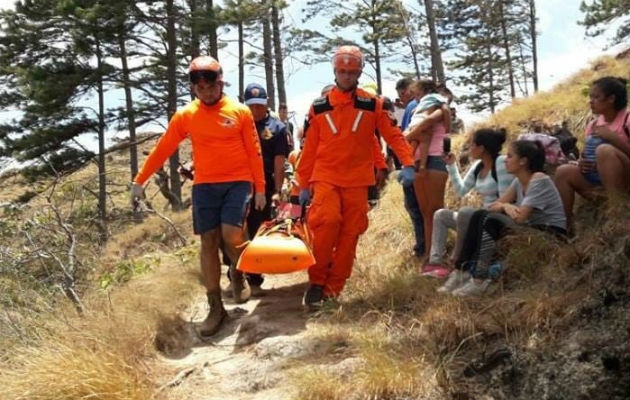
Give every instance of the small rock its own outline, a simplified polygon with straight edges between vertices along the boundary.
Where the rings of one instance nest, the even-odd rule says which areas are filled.
[[[303,338],[297,339],[290,336],[275,336],[277,337],[266,338],[258,343],[255,348],[254,353],[258,358],[268,359],[272,360],[282,358],[295,358],[303,356],[310,353],[315,345],[311,342],[305,342]]]
[[[353,373],[365,363],[365,360],[357,357],[350,357],[343,360],[335,364],[323,366],[322,369],[326,372],[334,376],[342,378],[351,376]]]

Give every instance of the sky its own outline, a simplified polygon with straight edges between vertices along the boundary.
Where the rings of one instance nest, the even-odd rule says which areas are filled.
[[[584,28],[577,23],[582,17],[579,7],[581,0],[536,0],[538,17],[539,73],[540,90],[547,90],[580,69],[587,66],[588,61],[601,55],[607,43],[606,37],[592,38],[585,37]],[[295,112],[294,122],[300,124],[314,97],[318,97],[321,88],[334,80],[330,63],[323,63],[310,67],[300,67],[294,64],[284,68],[290,72],[286,84],[289,109]],[[220,51],[219,57],[224,70],[225,79],[233,84],[226,89],[227,96],[236,97],[238,89],[238,79],[236,43]],[[310,21],[306,24],[301,24],[301,11],[307,0],[293,0],[288,8],[284,11],[285,19],[306,28],[325,31],[329,29],[326,22],[320,18]],[[397,77],[385,75],[383,81],[383,94],[393,98],[397,97],[394,88]],[[468,123],[484,118],[487,114],[472,114],[460,105],[457,113]],[[246,83],[257,82],[264,85],[264,74],[262,70],[252,71],[246,70]],[[115,91],[108,94],[106,98],[107,104],[115,106],[124,103],[123,91]],[[230,39],[235,36],[235,32],[219,32],[219,39]],[[0,0],[0,9],[13,7],[13,0]],[[16,114],[14,112],[0,112],[0,122]],[[406,5],[417,8],[419,4],[414,0],[403,0]],[[93,136],[81,141],[92,148]],[[360,82],[365,83],[371,80],[365,73]],[[160,130],[159,125],[144,129]],[[114,133],[117,137],[125,136],[125,132]],[[384,64],[384,70],[397,66]],[[454,86],[453,91],[457,97],[459,89]]]

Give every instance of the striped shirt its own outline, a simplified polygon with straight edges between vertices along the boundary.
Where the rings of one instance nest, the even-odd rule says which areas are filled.
[[[461,198],[474,188],[482,195],[483,201],[483,207],[486,208],[491,203],[497,200],[499,196],[504,194],[514,179],[513,175],[507,172],[505,164],[506,155],[499,155],[496,160],[496,172],[498,183],[493,179],[491,170],[483,178],[480,173],[475,180],[474,172],[476,168],[481,162],[479,159],[473,162],[462,181],[459,170],[456,163],[446,166],[451,180],[451,184],[456,194]]]

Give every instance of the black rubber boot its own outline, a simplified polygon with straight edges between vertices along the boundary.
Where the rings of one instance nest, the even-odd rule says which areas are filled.
[[[317,308],[321,306],[323,302],[323,291],[324,287],[321,285],[317,285],[311,284],[306,291],[303,298],[303,305],[311,309]]]

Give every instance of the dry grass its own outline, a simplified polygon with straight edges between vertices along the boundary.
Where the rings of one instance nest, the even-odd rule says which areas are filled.
[[[630,210],[627,199],[611,199],[604,208],[585,205],[578,211],[577,240],[569,244],[559,244],[539,235],[526,234],[504,241],[508,270],[485,297],[461,300],[435,293],[438,282],[417,275],[418,261],[411,256],[412,233],[398,184],[390,183],[378,207],[371,214],[371,226],[359,244],[358,261],[342,300],[342,309],[321,316],[308,325],[313,334],[332,344],[329,351],[317,360],[328,364],[350,357],[360,360],[342,376],[329,369],[304,365],[295,371],[296,399],[354,399],[437,398],[468,390],[456,377],[471,358],[498,342],[512,347],[549,351],[562,333],[578,321],[581,303],[597,296],[603,280],[618,276],[620,282],[627,282],[627,250],[630,234],[627,222]],[[181,349],[185,322],[174,316],[188,305],[199,288],[195,244],[174,252],[168,226],[153,216],[140,225],[132,224],[127,207],[127,167],[122,153],[112,156],[108,178],[111,182],[111,239],[105,248],[89,247],[94,253],[90,261],[92,283],[87,283],[83,294],[88,313],[81,318],[58,296],[50,296],[30,283],[3,278],[0,283],[13,307],[0,317],[0,344],[5,350],[0,353],[0,399],[156,399],[156,351],[173,352]],[[513,135],[521,121],[536,119],[553,124],[567,118],[573,131],[580,135],[587,120],[585,89],[590,81],[602,75],[627,75],[628,66],[619,60],[603,59],[597,71],[584,71],[549,93],[541,93],[497,113],[488,124],[506,126]],[[80,193],[76,225],[94,213],[95,199],[80,189],[94,187],[96,169],[90,164],[64,182],[57,195],[63,212],[69,210],[68,195]],[[125,262],[150,252],[157,261],[149,274],[136,276],[106,292],[97,289],[98,278]],[[7,199],[23,190],[23,184],[17,176],[0,191],[0,199]],[[190,233],[189,213],[167,214],[183,232]],[[465,203],[475,205],[476,199],[456,200],[449,191],[446,202],[451,209]],[[27,214],[43,204],[44,198],[34,198]],[[462,147],[467,138],[462,134],[454,140],[454,148]],[[157,197],[154,204],[159,209],[165,204]],[[45,181],[37,190],[51,184]]]
[[[399,185],[389,184],[377,208],[370,214],[370,227],[360,241],[353,275],[344,293],[342,309],[318,321],[313,329],[329,329],[329,324],[342,325],[350,345],[348,351],[362,359],[365,363],[342,379],[323,370],[310,368],[295,377],[300,393],[294,398],[327,399],[445,398],[463,393],[475,393],[475,388],[460,379],[461,372],[470,362],[488,349],[501,346],[535,352],[548,352],[581,318],[580,310],[589,299],[598,298],[605,281],[628,282],[626,249],[630,246],[630,205],[627,198],[613,199],[601,205],[583,204],[577,212],[577,238],[569,243],[562,243],[539,231],[525,232],[503,240],[501,246],[507,268],[500,280],[484,297],[461,299],[435,293],[439,281],[422,277],[416,272],[421,263],[410,255],[413,237]],[[546,124],[555,124],[567,120],[570,128],[580,137],[590,116],[587,105],[589,83],[600,76],[609,75],[628,76],[627,61],[605,58],[596,63],[596,68],[582,71],[550,92],[537,94],[497,113],[485,124],[507,127],[512,139],[524,121],[539,121]],[[445,201],[449,208],[476,203],[478,199],[457,200],[449,189]],[[455,152],[464,145],[468,137],[461,135],[454,139]]]
[[[575,74],[570,78],[556,85],[552,90],[538,93],[528,98],[515,100],[511,106],[499,111],[480,125],[483,126],[500,126],[507,129],[511,140],[523,129],[519,126],[524,122],[538,122],[548,125],[555,125],[567,120],[569,129],[582,142],[584,138],[584,129],[592,117],[588,105],[588,94],[590,83],[594,80],[604,76],[616,76],[627,77],[630,73],[630,66],[626,58],[603,57],[593,62],[590,68],[586,68]]]
[[[292,377],[297,389],[294,397],[298,399],[326,400],[331,399],[383,399],[416,398],[420,395],[427,395],[435,392],[436,380],[435,369],[421,357],[409,354],[409,349],[388,335],[390,329],[385,325],[380,323],[372,326],[356,326],[325,325],[320,328],[325,332],[316,330],[313,336],[320,340],[330,339],[344,344],[353,353],[343,352],[345,368],[334,364],[335,358],[318,360],[319,367],[303,366],[293,371]]]
[[[353,384],[339,384],[339,377],[329,376],[327,370],[309,368],[294,378],[300,390],[296,398],[323,399],[442,398],[449,393],[470,393],[471,389],[457,377],[472,358],[483,353],[494,343],[530,351],[550,351],[559,338],[579,320],[581,306],[589,299],[599,296],[603,278],[617,274],[627,277],[625,247],[630,237],[630,203],[613,199],[596,211],[586,209],[577,214],[580,219],[592,219],[591,225],[578,227],[579,238],[573,243],[562,243],[536,231],[525,232],[501,242],[508,270],[484,297],[461,299],[435,293],[439,281],[418,276],[415,262],[405,256],[412,243],[411,233],[394,227],[406,224],[401,205],[400,187],[391,184],[374,214],[371,227],[361,240],[357,264],[346,289],[342,308],[317,321],[313,328],[331,332],[331,325],[336,326],[333,336],[338,340],[344,336],[349,345],[343,356],[353,355],[365,361],[341,381]]]
[[[93,162],[64,179],[57,185],[53,185],[53,179],[43,179],[34,185],[28,185],[18,174],[6,179],[0,192],[0,199],[11,201],[27,189],[39,193],[15,215],[5,214],[5,218],[19,218],[20,222],[32,218],[41,218],[48,203],[47,198],[54,187],[53,202],[63,217],[70,216],[69,222],[79,241],[77,251],[82,270],[77,283],[86,311],[81,317],[55,287],[44,282],[22,280],[25,276],[2,275],[2,303],[9,306],[0,321],[0,399],[125,399],[131,400],[156,398],[155,389],[160,382],[155,382],[157,350],[167,353],[183,348],[185,321],[173,317],[189,305],[193,295],[202,292],[199,288],[197,249],[195,244],[175,250],[179,243],[171,228],[157,216],[148,216],[142,224],[133,223],[127,191],[129,178],[127,149],[108,156],[107,165],[109,230],[111,238],[102,249],[94,239],[96,210],[97,170]],[[175,213],[163,211],[186,237],[191,235],[189,212]],[[153,206],[162,212],[166,203],[151,183],[147,191]],[[114,281],[107,291],[98,289],[105,276],[116,276],[123,268],[131,268],[119,282]],[[141,272],[151,272],[136,276],[135,265],[146,264]],[[148,141],[139,150],[148,150],[154,143]],[[184,159],[189,152],[186,146],[183,152]]]
[[[2,360],[0,367],[0,398],[7,399],[119,399],[132,400],[153,398],[156,382],[152,382],[157,340],[164,349],[179,347],[177,343],[167,343],[178,338],[170,335],[169,329],[174,329],[172,316],[183,309],[190,303],[192,295],[198,292],[198,277],[196,263],[181,264],[182,257],[163,255],[162,267],[149,276],[143,276],[109,293],[97,292],[85,301],[89,312],[83,317],[73,316],[74,312],[68,309],[64,315],[55,314],[40,314],[41,325],[38,329],[36,341],[14,347],[11,355]]]

